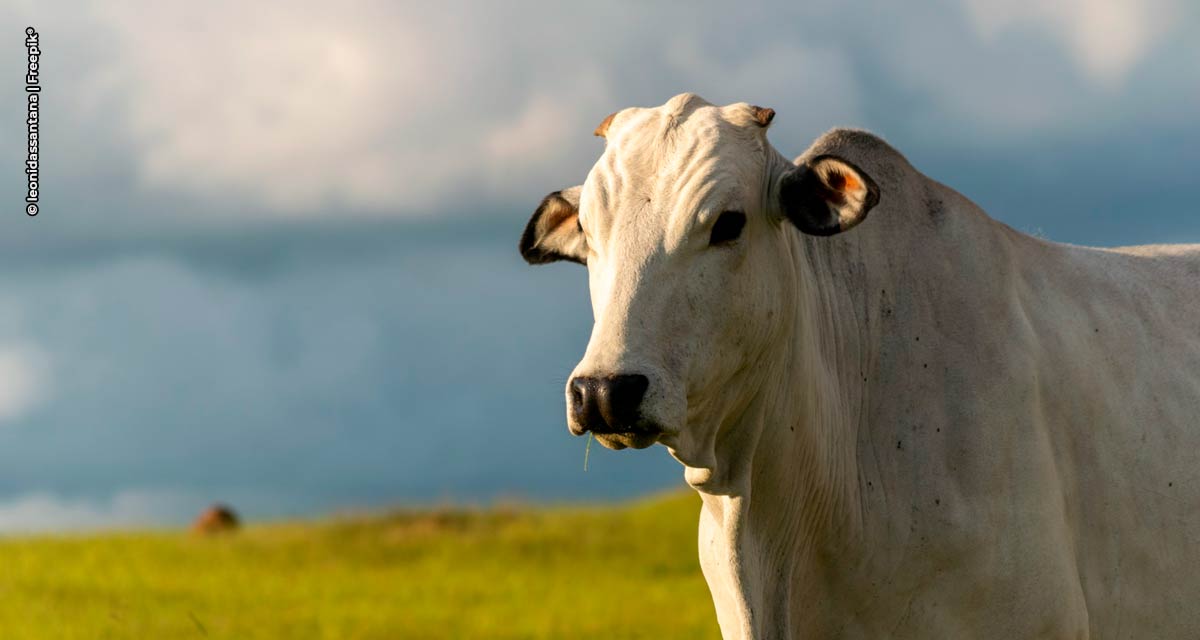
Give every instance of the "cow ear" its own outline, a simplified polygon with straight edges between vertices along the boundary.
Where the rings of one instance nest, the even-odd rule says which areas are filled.
[[[781,179],[779,195],[782,210],[785,216],[803,232],[810,235],[829,236],[848,230],[861,222],[879,201],[879,189],[871,177],[849,161],[832,155],[821,155],[789,170]]]
[[[543,200],[526,226],[519,245],[521,255],[529,264],[541,264],[564,260],[586,264],[587,249],[585,237],[579,222],[579,196],[581,187],[577,186],[549,194]]]

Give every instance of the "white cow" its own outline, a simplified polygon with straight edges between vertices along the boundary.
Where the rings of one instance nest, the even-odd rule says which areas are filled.
[[[1200,638],[1200,245],[1102,249],[1061,245],[1027,236],[993,220],[964,196],[920,173],[883,140],[862,131],[833,130],[792,163],[766,141],[773,111],[744,104],[717,107],[686,93],[660,107],[623,109],[600,125],[607,147],[582,186],[549,195],[533,216],[520,246],[530,263],[568,259],[587,264],[595,323],[587,350],[567,386],[570,431],[590,432],[611,449],[666,444],[703,500],[699,531],[700,558],[725,638]]]

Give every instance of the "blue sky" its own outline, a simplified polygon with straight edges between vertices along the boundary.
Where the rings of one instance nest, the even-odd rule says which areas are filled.
[[[0,221],[0,530],[179,522],[217,498],[262,518],[413,501],[613,498],[680,484],[680,468],[661,450],[614,453],[594,447],[589,472],[582,472],[583,444],[563,427],[562,382],[584,347],[590,323],[584,269],[569,265],[528,269],[515,253],[516,239],[531,209],[546,192],[581,182],[602,147],[590,132],[605,115],[624,106],[659,104],[678,92],[694,91],[717,103],[747,101],[777,109],[770,139],[785,154],[798,155],[817,134],[837,124],[866,127],[886,137],[927,174],[962,191],[1003,222],[1056,241],[1101,245],[1200,241],[1194,194],[1200,155],[1200,14],[1184,1],[1067,0],[1061,3],[966,1],[922,3],[612,3],[279,3],[246,10],[238,3],[0,3],[2,23],[39,29],[43,55],[43,214],[30,221],[21,211],[24,99],[19,81],[0,85],[0,194],[12,205]],[[4,78],[24,75],[19,28],[0,57]]]

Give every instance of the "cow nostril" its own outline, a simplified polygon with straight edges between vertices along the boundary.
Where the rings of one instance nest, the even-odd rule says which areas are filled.
[[[618,430],[630,430],[640,419],[640,408],[649,385],[648,377],[640,374],[620,374],[606,378],[599,383],[597,390],[600,412],[607,424]]]
[[[570,389],[571,398],[573,406],[582,405],[587,395],[587,387],[589,380],[584,378],[575,378],[571,380]]]
[[[603,421],[597,403],[597,382],[595,378],[581,376],[573,378],[568,386],[570,399],[569,410],[571,416],[570,431],[576,435],[581,435],[590,430],[603,430]]]

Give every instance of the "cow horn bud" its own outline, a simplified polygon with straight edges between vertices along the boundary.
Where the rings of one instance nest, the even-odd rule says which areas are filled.
[[[775,115],[775,111],[770,108],[765,108],[757,106],[751,106],[754,118],[760,127],[767,127],[772,121]]]
[[[616,111],[605,118],[594,131],[594,135],[600,137],[606,137],[607,131],[610,125],[617,114]]]

